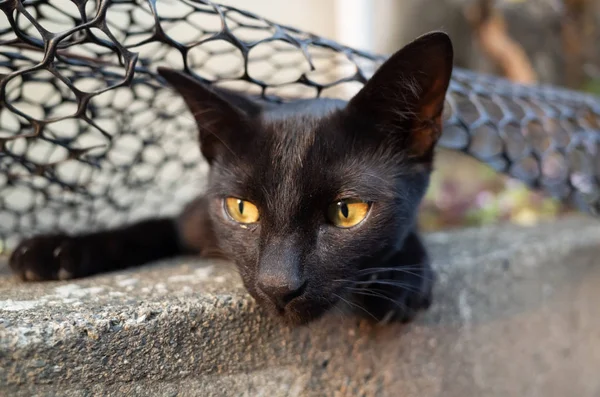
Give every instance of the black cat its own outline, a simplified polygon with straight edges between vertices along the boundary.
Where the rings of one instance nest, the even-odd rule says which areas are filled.
[[[152,219],[118,229],[83,235],[44,235],[25,240],[16,249],[10,259],[11,268],[25,280],[68,279],[143,264],[157,259],[192,253],[207,257],[218,256],[234,260],[250,294],[263,305],[289,322],[299,324],[314,320],[337,303],[344,302],[360,308],[359,312],[380,320],[410,321],[419,310],[429,307],[434,276],[427,254],[415,228],[417,209],[428,186],[436,144],[442,129],[441,117],[452,70],[453,52],[451,41],[445,33],[434,32],[417,39],[389,58],[356,96],[348,102],[328,99],[304,100],[282,105],[266,105],[246,97],[206,86],[182,72],[161,68],[158,73],[180,93],[197,121],[202,153],[210,164],[209,184],[205,195],[191,202],[178,219]]]

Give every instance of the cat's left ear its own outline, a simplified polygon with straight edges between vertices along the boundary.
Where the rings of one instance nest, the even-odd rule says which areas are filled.
[[[164,79],[181,95],[196,121],[199,134],[200,145],[202,153],[209,163],[229,153],[234,153],[244,149],[244,143],[253,138],[249,127],[251,119],[259,114],[262,110],[261,106],[243,95],[226,90],[204,84],[182,71],[160,67],[157,70],[159,75]]]
[[[384,63],[356,96],[351,99],[346,109],[350,115],[355,115],[373,124],[393,142],[401,144],[401,150],[406,150],[409,157],[426,162],[431,161],[434,147],[442,132],[442,115],[446,92],[449,86],[453,65],[453,47],[448,35],[441,32],[434,32],[419,37],[394,54]]]

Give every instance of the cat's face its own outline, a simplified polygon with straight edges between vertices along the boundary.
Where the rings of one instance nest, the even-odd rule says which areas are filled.
[[[347,293],[345,288],[362,266],[396,247],[413,223],[416,208],[426,187],[427,172],[414,166],[400,153],[372,138],[374,131],[368,131],[368,125],[359,128],[341,113],[333,112],[329,117],[295,116],[276,121],[259,118],[252,128],[253,139],[244,143],[245,150],[227,157],[227,161],[213,164],[208,193],[211,198],[211,214],[221,246],[236,262],[249,292],[265,305],[295,321],[302,321],[316,317]]]
[[[198,121],[202,152],[212,166],[208,191],[211,218],[220,246],[236,263],[248,291],[263,305],[293,323],[304,323],[321,315],[347,294],[347,288],[361,268],[372,266],[401,247],[404,238],[414,225],[417,208],[427,187],[435,143],[441,131],[441,114],[452,67],[452,47],[446,35],[438,33],[422,37],[392,56],[356,96],[348,104],[330,100],[315,100],[276,107],[264,107],[229,93],[212,91],[181,73],[162,69],[161,73],[183,96]]]

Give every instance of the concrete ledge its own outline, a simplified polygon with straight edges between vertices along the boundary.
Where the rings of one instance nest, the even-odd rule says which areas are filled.
[[[77,281],[19,285],[9,276],[5,265],[0,265],[0,394],[85,396],[90,395],[231,396],[489,396],[600,397],[600,222],[577,217],[532,228],[508,226],[432,234],[427,237],[440,277],[433,308],[411,325],[377,327],[333,314],[307,328],[285,328],[261,312],[247,295],[229,264],[179,260]]]

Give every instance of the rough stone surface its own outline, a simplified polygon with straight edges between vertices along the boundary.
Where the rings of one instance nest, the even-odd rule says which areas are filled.
[[[309,327],[287,328],[263,313],[246,294],[230,264],[183,259],[77,281],[22,285],[10,277],[5,265],[0,266],[0,395],[22,396],[43,395],[82,396],[100,395],[213,396],[392,396],[404,397],[455,396],[487,396],[600,397],[600,245],[600,222],[578,217],[530,228],[507,226],[430,234],[427,239],[440,275],[434,307],[411,325],[376,326],[334,313]]]

